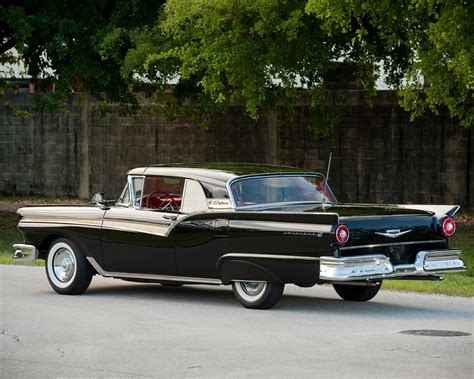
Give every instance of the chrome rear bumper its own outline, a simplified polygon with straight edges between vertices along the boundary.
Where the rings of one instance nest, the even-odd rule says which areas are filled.
[[[38,258],[38,252],[35,246],[31,245],[23,244],[14,244],[13,247],[15,251],[13,255],[13,261],[16,263],[28,263],[32,262]]]
[[[414,263],[410,264],[392,265],[389,258],[381,254],[338,258],[326,256],[320,257],[320,279],[331,281],[344,281],[374,279],[380,279],[413,276],[425,276],[443,273],[466,271],[463,261],[459,257],[462,251],[458,250],[429,250],[419,252]]]

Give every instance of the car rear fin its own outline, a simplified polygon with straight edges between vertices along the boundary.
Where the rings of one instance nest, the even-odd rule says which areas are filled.
[[[449,216],[452,217],[457,213],[460,208],[460,205],[437,205],[417,204],[413,204],[401,205],[401,204],[396,206],[400,208],[421,210],[431,212],[437,217]]]

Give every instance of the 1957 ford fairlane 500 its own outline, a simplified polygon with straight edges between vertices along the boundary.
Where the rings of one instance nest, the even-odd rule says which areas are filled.
[[[60,206],[26,207],[19,209],[19,229],[24,237],[24,243],[15,245],[15,260],[31,261],[44,258],[47,277],[53,289],[60,294],[79,294],[86,291],[94,274],[133,281],[161,283],[165,285],[196,284],[232,285],[235,296],[245,307],[262,309],[274,306],[281,297],[285,284],[294,284],[305,287],[329,283],[343,299],[351,301],[368,301],[376,295],[384,278],[440,280],[439,274],[465,270],[459,251],[448,249],[448,238],[455,233],[456,225],[452,218],[460,206],[340,204],[321,174],[294,168],[248,164],[175,165],[134,168],[128,174],[128,179],[120,198],[114,202],[104,202],[101,195],[95,195],[95,203],[87,206]]]

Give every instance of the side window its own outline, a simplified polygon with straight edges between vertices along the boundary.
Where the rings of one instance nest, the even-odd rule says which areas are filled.
[[[141,200],[143,189],[144,178],[142,177],[133,177],[132,180],[132,190],[134,195],[133,197],[135,200],[136,204],[133,205],[137,206],[141,206]]]
[[[142,208],[149,209],[157,209],[162,211],[177,212],[181,211],[182,197],[185,179],[181,178],[171,177],[147,176],[145,179],[143,190],[143,195],[141,201]]]

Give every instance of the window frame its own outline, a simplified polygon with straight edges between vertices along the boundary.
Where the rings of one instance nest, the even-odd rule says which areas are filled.
[[[298,177],[310,177],[321,178],[326,184],[325,189],[332,197],[335,201],[327,201],[326,204],[337,204],[338,202],[332,190],[323,175],[316,173],[300,172],[295,173],[262,174],[254,175],[240,176],[232,179],[227,182],[227,190],[229,194],[232,205],[235,210],[256,209],[268,207],[269,208],[276,206],[283,205],[299,204],[310,203],[321,203],[323,202],[311,201],[281,202],[270,203],[250,205],[244,206],[238,206],[238,205],[234,198],[234,194],[231,187],[235,183],[240,181],[264,178]]]

